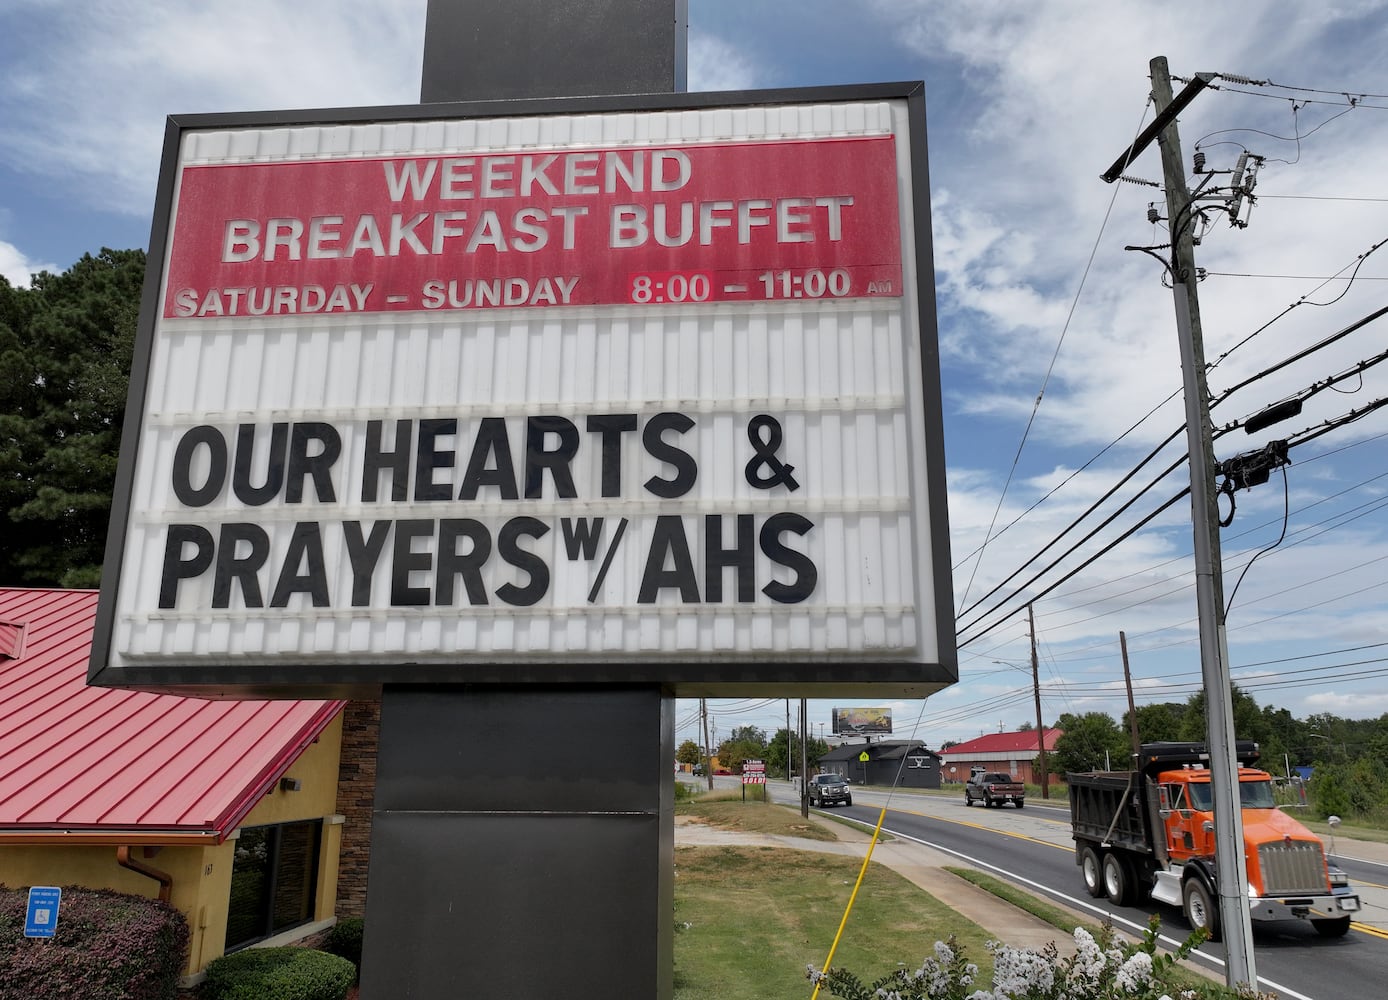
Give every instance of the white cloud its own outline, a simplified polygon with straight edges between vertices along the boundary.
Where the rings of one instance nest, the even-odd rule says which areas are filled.
[[[165,118],[170,114],[417,102],[420,76],[425,0],[381,4],[372,0],[305,0],[291,5],[269,0],[243,0],[235,5],[191,5],[172,0],[150,0],[142,4],[60,5],[29,12],[31,30],[43,31],[44,45],[11,49],[0,77],[0,156],[11,169],[68,183],[94,205],[140,216],[149,213]]]
[[[749,58],[735,46],[715,37],[704,35],[690,37],[688,49],[688,88],[691,92],[708,91],[743,90],[758,86],[755,68]]]
[[[26,288],[30,287],[32,275],[43,271],[58,272],[62,270],[55,264],[31,260],[15,244],[0,240],[0,273],[14,287]]]

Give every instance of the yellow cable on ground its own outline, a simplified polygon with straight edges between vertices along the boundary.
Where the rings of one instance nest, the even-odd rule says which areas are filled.
[[[822,969],[823,974],[828,973],[834,955],[852,909],[876,844],[885,818],[886,808],[885,803],[882,808],[862,865],[843,916]],[[816,982],[810,1000],[817,1000],[822,980]]]

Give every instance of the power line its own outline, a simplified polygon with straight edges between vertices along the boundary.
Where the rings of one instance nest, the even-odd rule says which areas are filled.
[[[978,551],[978,559],[960,598],[961,607],[966,602],[984,550],[992,537],[992,531],[1004,501],[1055,366],[1096,255],[1118,194],[1115,188],[1092,246],[1050,361],[1014,457],[983,542]],[[1150,103],[1150,95],[1140,116],[1138,125],[1139,131]]]

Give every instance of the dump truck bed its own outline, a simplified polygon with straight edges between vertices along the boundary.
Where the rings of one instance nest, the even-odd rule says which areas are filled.
[[[1121,847],[1139,853],[1153,853],[1153,845],[1142,802],[1142,780],[1139,774],[1127,772],[1068,773],[1069,795],[1074,839]]]

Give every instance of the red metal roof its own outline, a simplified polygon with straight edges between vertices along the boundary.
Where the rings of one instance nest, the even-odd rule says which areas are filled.
[[[1015,732],[988,734],[940,751],[941,756],[946,759],[959,754],[993,754],[1001,756],[1037,751],[1037,734],[1035,730],[1023,730]],[[1056,741],[1064,734],[1062,730],[1047,727],[1044,738],[1044,746],[1047,751],[1054,750]]]
[[[14,635],[0,627],[0,663],[0,836],[11,837],[21,832],[146,833],[208,834],[220,840],[236,826],[346,703],[339,701],[215,701],[86,686],[86,678],[97,600],[96,591],[0,588],[0,621],[13,628]],[[16,658],[4,655],[8,647],[21,654]]]

